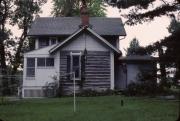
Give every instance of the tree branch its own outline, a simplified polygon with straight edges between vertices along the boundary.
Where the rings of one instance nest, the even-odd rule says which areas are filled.
[[[173,12],[178,10],[177,6],[176,5],[178,4],[170,5],[166,4],[168,5],[163,5],[151,11],[145,12],[146,13],[141,13],[137,14],[135,11],[131,11],[131,13],[127,15],[121,15],[124,16],[126,18],[130,19],[126,21],[126,24],[131,25],[133,25],[139,23],[141,24],[143,22],[150,21],[154,19],[155,17],[159,17],[160,16],[165,15],[170,12]]]

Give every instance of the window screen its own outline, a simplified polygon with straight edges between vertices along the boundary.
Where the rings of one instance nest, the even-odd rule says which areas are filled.
[[[46,58],[46,66],[54,66],[54,58]]]
[[[35,58],[27,58],[27,68],[26,73],[27,77],[34,77],[35,75]]]
[[[44,67],[45,65],[45,58],[37,58],[37,66],[40,67]]]
[[[75,76],[76,78],[80,78],[80,55],[72,55],[72,63],[71,68],[72,66],[72,72],[75,72]]]
[[[56,38],[51,38],[51,45],[56,44]]]
[[[46,38],[42,37],[44,38],[39,38],[39,48],[43,48],[44,47],[49,46],[49,38]]]
[[[40,67],[53,67],[54,65],[54,58],[38,58],[37,61],[37,66]]]

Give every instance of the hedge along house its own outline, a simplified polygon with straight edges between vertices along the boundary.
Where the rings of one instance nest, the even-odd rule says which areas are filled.
[[[127,86],[117,86],[120,84],[126,83],[127,80],[123,79],[123,75],[120,75],[122,62],[118,59],[122,55],[119,49],[119,38],[126,35],[126,33],[122,22],[120,18],[93,17],[89,17],[86,8],[82,6],[81,13],[81,17],[54,17],[36,18],[34,21],[28,34],[29,37],[35,39],[35,49],[31,51],[24,54],[24,63],[23,78],[22,93],[22,97],[26,98],[29,97],[43,97],[45,96],[43,88],[47,86],[48,83],[52,83],[56,80],[61,87],[63,87],[63,92],[67,94],[71,93],[73,89],[73,82],[71,76],[64,76],[69,73],[75,72],[76,85],[77,89],[75,90],[84,90],[89,89],[99,91],[110,89],[123,89]]]

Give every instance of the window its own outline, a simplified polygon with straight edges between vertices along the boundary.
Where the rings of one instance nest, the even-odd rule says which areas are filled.
[[[39,40],[39,48],[43,48],[44,47],[49,46],[49,38],[47,37],[40,37]]]
[[[51,45],[56,44],[57,38],[56,37],[52,37],[51,39],[50,37],[50,41]]]
[[[76,79],[80,79],[81,75],[81,53],[71,53],[71,72],[75,72],[75,77]]]
[[[54,66],[54,58],[46,58],[46,65],[47,67],[51,67]]]
[[[54,58],[37,58],[37,66],[40,67],[53,67],[54,65]]]
[[[45,65],[45,58],[37,58],[37,66],[40,67],[44,67]]]
[[[35,77],[35,58],[27,58],[27,65],[26,76],[29,77]]]

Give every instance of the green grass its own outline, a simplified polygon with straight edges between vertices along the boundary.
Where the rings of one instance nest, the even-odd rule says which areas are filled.
[[[65,98],[43,99],[28,99],[15,102],[11,103],[7,105],[0,105],[0,118],[6,121],[176,121],[178,114],[178,102],[176,101],[159,100],[150,98],[125,97],[120,96],[107,96],[103,97],[77,97],[77,112],[73,114],[73,98],[69,97],[70,98]],[[122,107],[119,102],[123,99],[124,101],[124,106]]]

